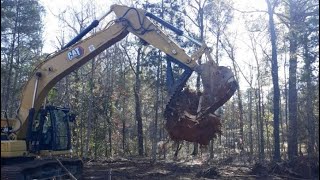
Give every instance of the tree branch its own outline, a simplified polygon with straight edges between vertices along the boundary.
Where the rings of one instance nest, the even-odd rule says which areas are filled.
[[[126,49],[123,45],[124,44],[120,44],[122,48],[123,48],[126,55],[129,61],[129,64],[131,69],[136,76],[136,71],[135,71],[131,61],[131,58],[128,53]]]

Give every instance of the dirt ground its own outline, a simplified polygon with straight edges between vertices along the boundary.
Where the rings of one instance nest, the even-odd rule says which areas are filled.
[[[120,159],[98,161],[90,161],[85,163],[83,179],[111,179],[115,180],[130,179],[150,179],[154,180],[161,179],[169,180],[178,179],[186,179],[184,180],[198,179],[264,179],[319,179],[319,166],[311,168],[309,174],[312,173],[311,175],[302,174],[306,171],[300,168],[301,172],[293,168],[289,168],[288,164],[282,163],[278,163],[262,164],[258,163],[245,165],[245,164],[234,163],[232,159],[226,159],[222,161],[213,163],[203,163],[198,159],[194,159],[187,161],[168,161],[160,160],[155,163],[151,163],[149,158],[127,158],[129,159],[119,158]]]

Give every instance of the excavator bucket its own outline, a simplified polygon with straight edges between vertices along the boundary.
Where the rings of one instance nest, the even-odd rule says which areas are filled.
[[[205,115],[209,113],[213,113],[226,102],[230,99],[237,89],[238,85],[230,68],[223,66],[218,66],[211,61],[208,61],[207,63],[200,65],[197,70],[201,77],[202,82],[203,86],[203,93],[200,100],[199,106],[200,114],[197,116]]]
[[[203,92],[196,92],[186,88],[176,95],[175,101],[170,102],[170,106],[166,108],[165,115],[166,121],[166,128],[171,138],[176,141],[180,141],[185,140],[191,142],[196,142],[202,145],[208,145],[209,141],[211,140],[221,133],[221,125],[220,118],[213,113],[232,97],[238,86],[237,82],[235,80],[232,72],[229,68],[222,66],[217,66],[211,61],[210,61],[199,66],[196,70],[201,76],[203,87]]]

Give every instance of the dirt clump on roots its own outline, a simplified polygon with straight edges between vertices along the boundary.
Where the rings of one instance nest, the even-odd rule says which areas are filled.
[[[218,134],[221,134],[221,125],[220,118],[213,113],[232,97],[238,87],[238,83],[235,81],[234,76],[230,68],[222,66],[218,66],[214,63],[209,61],[198,66],[196,71],[199,73],[202,80],[203,88],[203,92],[196,92],[186,88],[175,96],[173,101],[170,100],[169,106],[166,109],[165,116],[166,120],[166,128],[172,140],[177,141],[185,140],[191,142],[196,142],[202,145],[208,145],[210,140],[217,137]]]
[[[214,138],[219,134],[221,134],[221,125],[220,118],[212,114],[208,114],[200,119],[195,118],[197,113],[198,105],[200,96],[196,92],[189,89],[190,88],[185,88],[178,96],[177,100],[174,106],[176,108],[165,115],[167,120],[166,124],[166,128],[172,140],[179,141],[185,140],[191,142],[197,142],[202,145],[208,145],[210,140]]]

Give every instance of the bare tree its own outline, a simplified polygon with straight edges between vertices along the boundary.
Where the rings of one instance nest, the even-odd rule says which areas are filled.
[[[273,157],[275,161],[279,161],[281,160],[280,153],[280,140],[279,133],[280,135],[279,128],[279,121],[280,101],[280,93],[278,75],[278,70],[277,49],[277,42],[276,44],[277,38],[275,28],[275,26],[273,16],[274,10],[277,5],[277,0],[273,1],[269,0],[265,0],[268,6],[269,24],[269,29],[271,41],[272,51],[272,59],[271,57],[272,70],[271,70],[273,85],[273,120],[274,124],[273,128],[274,128],[273,132],[274,140],[274,157]]]
[[[140,77],[141,71],[141,67],[140,62],[143,57],[142,46],[140,45],[137,52],[137,61],[135,73],[135,85],[134,89],[135,105],[135,109],[137,125],[138,137],[138,152],[140,156],[143,156],[144,154],[143,132],[143,128],[141,110],[141,95],[140,91],[141,87]]]

